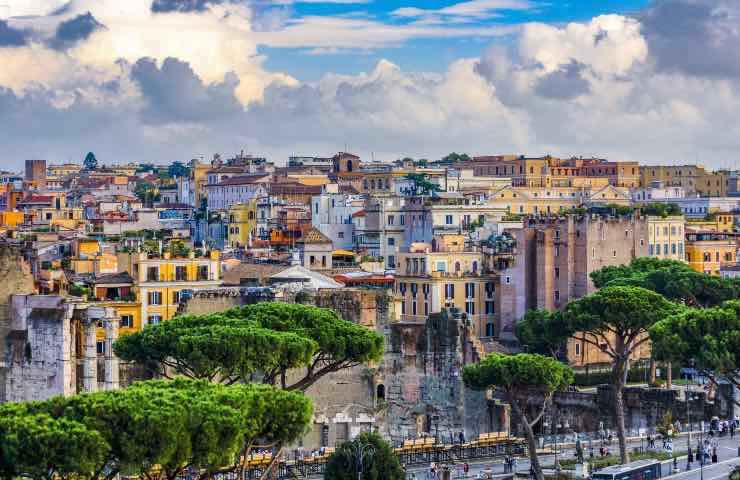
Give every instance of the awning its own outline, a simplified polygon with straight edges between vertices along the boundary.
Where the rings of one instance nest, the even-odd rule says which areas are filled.
[[[355,253],[351,251],[345,250],[336,250],[332,252],[332,256],[355,256]]]

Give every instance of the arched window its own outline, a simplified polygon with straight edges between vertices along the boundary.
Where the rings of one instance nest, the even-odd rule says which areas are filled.
[[[478,269],[478,263],[477,261],[473,261],[472,265],[472,269],[473,273],[477,273]]]
[[[381,400],[384,401],[385,399],[385,386],[382,384],[378,384],[376,390],[376,396],[377,400]]]

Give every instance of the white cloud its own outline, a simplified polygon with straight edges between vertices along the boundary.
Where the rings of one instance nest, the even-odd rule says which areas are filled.
[[[619,15],[604,15],[595,18],[587,23],[569,23],[563,28],[538,23],[525,25],[519,44],[519,51],[525,60],[541,64],[546,72],[551,72],[572,60],[589,65],[595,72],[613,74],[623,74],[630,70],[635,64],[646,60],[648,53],[647,43],[641,34],[639,21]]]
[[[359,18],[340,17],[307,16],[289,20],[282,29],[255,33],[255,38],[258,43],[273,47],[287,48],[372,49],[393,46],[399,46],[410,39],[441,38],[481,37],[488,38],[507,35],[517,30],[517,27],[506,26],[486,27],[456,27],[418,24],[414,23],[401,25],[384,23],[376,20]]]
[[[414,18],[427,23],[448,23],[475,21],[493,18],[499,15],[501,10],[528,10],[535,7],[529,0],[469,0],[438,9],[430,9],[414,7],[402,7],[391,12],[392,15],[401,18]]]

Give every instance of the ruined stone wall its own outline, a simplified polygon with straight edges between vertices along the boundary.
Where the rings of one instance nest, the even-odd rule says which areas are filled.
[[[10,332],[10,296],[14,294],[26,294],[35,292],[34,281],[28,265],[23,259],[19,251],[8,245],[0,245],[0,277],[2,281],[0,285],[0,402],[5,401],[7,395],[5,390],[8,367],[8,336]]]
[[[430,316],[425,325],[395,323],[386,330],[386,354],[377,374],[377,383],[384,385],[385,401],[380,403],[379,427],[382,434],[397,444],[406,439],[429,435],[446,442],[457,441],[461,432],[468,438],[476,437],[480,433],[505,429],[505,416],[499,411],[503,408],[487,400],[484,393],[472,391],[465,388],[462,381],[465,337],[471,330],[465,327],[461,316],[445,311],[440,314]]]
[[[428,434],[445,441],[457,440],[461,431],[470,439],[482,432],[506,430],[505,408],[486,399],[484,393],[469,391],[461,384],[467,335],[473,330],[466,327],[459,315],[453,318],[446,313],[430,317],[425,325],[407,325],[396,323],[394,303],[388,293],[381,289],[341,289],[298,294],[298,298],[285,298],[280,300],[293,301],[334,309],[345,319],[375,329],[385,337],[385,355],[378,365],[362,365],[325,376],[306,391],[314,405],[314,422],[310,431],[295,447],[312,449],[324,446],[333,447],[364,431],[374,430],[396,443]],[[247,303],[243,298],[198,293],[181,309],[181,313],[196,314],[211,313]],[[288,383],[297,380],[304,372],[297,370],[289,373]]]
[[[11,311],[9,331],[5,340],[5,393],[3,401],[43,400],[56,395],[70,395],[76,391],[75,362],[73,352],[73,338],[71,323],[71,309],[67,308],[62,297],[56,296],[36,296],[18,295],[11,297]]]

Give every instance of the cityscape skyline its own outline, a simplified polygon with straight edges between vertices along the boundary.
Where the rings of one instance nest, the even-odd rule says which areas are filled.
[[[740,38],[732,27],[740,6],[727,0],[673,0],[621,2],[577,2],[555,6],[533,0],[492,0],[417,2],[320,1],[241,2],[138,0],[123,5],[109,1],[13,0],[0,24],[0,110],[5,166],[18,169],[25,158],[46,158],[51,162],[78,161],[90,149],[104,162],[167,162],[220,152],[247,151],[279,160],[294,154],[327,155],[346,146],[361,156],[389,160],[407,156],[435,159],[453,151],[477,155],[510,153],[592,156],[649,163],[701,163],[710,168],[734,168],[739,135],[733,119],[740,97],[736,57]]]

